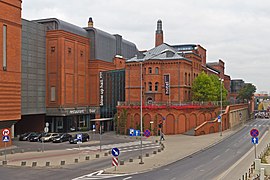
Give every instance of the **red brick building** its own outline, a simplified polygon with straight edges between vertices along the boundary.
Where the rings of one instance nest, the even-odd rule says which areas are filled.
[[[206,121],[210,121],[217,116],[219,109],[219,105],[207,104],[195,104],[190,105],[191,99],[191,90],[194,79],[203,71],[207,73],[216,75],[220,78],[225,80],[224,85],[228,91],[230,87],[230,77],[224,74],[224,62],[220,60],[218,63],[206,64],[206,49],[199,45],[192,44],[176,45],[171,46],[163,42],[162,22],[159,20],[157,24],[155,47],[148,51],[143,52],[132,58],[126,61],[126,97],[125,106],[119,106],[119,118],[125,108],[127,111],[127,120],[124,129],[131,128],[137,128],[140,123],[140,116],[139,107],[141,100],[140,94],[142,85],[142,96],[143,112],[142,116],[144,129],[146,128],[157,129],[158,123],[163,123],[163,131],[167,134],[173,134],[184,133],[193,129]]]
[[[16,122],[21,119],[21,0],[2,0],[0,3],[0,131],[5,128],[9,128],[11,129]],[[0,144],[0,148],[4,144],[1,139]],[[11,145],[11,141],[6,144]],[[2,140],[2,132],[0,137]],[[10,137],[13,135],[11,133]],[[13,133],[13,130],[10,131]]]

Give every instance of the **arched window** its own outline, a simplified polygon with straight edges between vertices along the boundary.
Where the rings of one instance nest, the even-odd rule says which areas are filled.
[[[151,91],[152,91],[152,82],[148,82],[148,90]]]
[[[155,91],[158,91],[158,84],[160,83],[156,82],[155,85]]]
[[[148,69],[149,74],[152,74],[152,68],[150,66]]]
[[[155,69],[155,74],[159,74],[159,68],[157,66]]]

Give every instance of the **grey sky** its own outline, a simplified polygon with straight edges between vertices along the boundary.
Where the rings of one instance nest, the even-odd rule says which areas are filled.
[[[88,17],[92,17],[94,22],[94,26],[109,33],[122,35],[125,39],[135,43],[139,50],[148,50],[154,47],[154,38],[157,20],[161,18],[163,25],[164,41],[169,44],[178,44],[193,43],[202,45],[207,51],[207,62],[213,62],[222,59],[225,63],[225,73],[231,76],[232,79],[242,79],[246,82],[252,82],[257,88],[257,92],[264,91],[270,92],[269,70],[270,66],[269,55],[270,57],[269,42],[270,38],[269,34],[270,28],[270,0],[199,0],[136,0],[49,0],[23,0],[23,4],[22,17],[29,20],[54,17],[68,22],[81,27],[87,26]]]

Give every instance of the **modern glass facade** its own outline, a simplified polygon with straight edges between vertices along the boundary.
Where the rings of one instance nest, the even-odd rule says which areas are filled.
[[[117,70],[102,72],[100,74],[103,81],[103,86],[102,84],[103,90],[103,104],[100,108],[100,117],[103,118],[110,118],[114,117],[114,116],[117,111],[116,107],[118,102],[119,101],[124,102],[125,100],[125,70],[123,69],[121,70]]]

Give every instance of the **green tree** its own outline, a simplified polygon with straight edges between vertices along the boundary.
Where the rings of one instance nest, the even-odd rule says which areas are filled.
[[[192,90],[192,100],[197,101],[220,101],[220,98],[221,94],[220,89],[222,89],[222,100],[225,100],[227,95],[227,91],[224,86],[224,83],[222,83],[222,88],[219,87],[221,87],[221,83],[218,77],[214,75],[208,75],[204,72],[201,72],[195,79],[193,83]]]
[[[246,83],[240,90],[238,95],[237,98],[238,99],[244,101],[242,102],[247,101],[252,99],[252,97],[256,91],[256,87],[252,84],[250,83]]]
[[[219,77],[218,77],[215,75],[211,75],[209,76],[214,84],[214,94],[215,98],[211,101],[220,101],[221,97],[220,98],[221,94],[220,90],[222,89],[222,101],[225,101],[228,94],[228,93],[224,86],[224,82],[223,81],[222,86],[221,88],[221,83]]]

